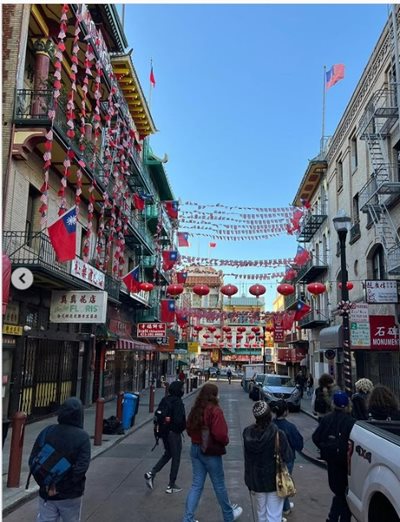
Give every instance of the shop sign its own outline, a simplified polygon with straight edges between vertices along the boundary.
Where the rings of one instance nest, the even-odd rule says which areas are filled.
[[[11,347],[15,347],[16,345],[16,341],[15,337],[11,337],[6,335],[3,335],[2,340],[2,344],[3,348]]]
[[[109,324],[109,330],[112,332],[121,336],[130,336],[131,332],[131,324],[128,322],[115,319],[110,319]]]
[[[72,275],[100,289],[104,290],[105,286],[105,274],[99,270],[87,263],[76,257],[71,266],[71,275]]]
[[[166,323],[137,323],[137,337],[146,338],[161,338],[166,337]]]
[[[399,303],[399,289],[397,280],[366,280],[365,283],[366,295],[366,299],[367,303],[375,304],[390,303]]]
[[[376,351],[399,351],[400,345],[399,334],[399,330],[395,322],[394,316],[386,316],[370,315],[371,350]]]
[[[371,341],[370,335],[369,312],[369,305],[366,303],[356,303],[350,311],[349,318],[350,325],[351,347],[353,349],[369,349]]]
[[[6,312],[4,318],[4,323],[15,325],[19,324],[19,303],[12,303],[8,302]]]
[[[285,337],[284,333],[283,322],[283,315],[279,314],[274,314],[274,327],[273,338],[275,343],[285,342],[284,341]]]
[[[50,321],[56,323],[106,323],[107,301],[107,292],[103,291],[95,291],[91,292],[83,291],[53,291],[52,294],[50,310]]]
[[[7,335],[11,335],[22,336],[23,334],[23,328],[24,327],[10,324],[3,324],[2,333]]]
[[[188,342],[188,351],[191,353],[198,353],[199,343],[197,342]]]

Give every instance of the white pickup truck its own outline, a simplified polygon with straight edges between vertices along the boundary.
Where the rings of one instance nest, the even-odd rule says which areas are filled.
[[[353,516],[358,522],[400,522],[400,421],[357,421],[352,430],[349,439],[349,478],[347,501]]]

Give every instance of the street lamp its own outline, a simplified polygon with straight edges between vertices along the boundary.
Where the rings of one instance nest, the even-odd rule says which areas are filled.
[[[342,335],[343,345],[343,366],[344,384],[345,390],[348,395],[352,395],[352,371],[351,360],[350,339],[349,316],[349,294],[347,284],[348,280],[348,276],[346,264],[346,237],[351,227],[351,218],[341,209],[333,219],[333,223],[338,235],[340,244],[341,268],[341,303],[339,303],[339,307],[342,317],[342,321],[343,331]],[[342,385],[343,381],[343,376],[339,374]]]
[[[262,326],[263,344],[263,372],[265,375],[266,371],[266,341],[265,337],[266,333],[265,326]]]

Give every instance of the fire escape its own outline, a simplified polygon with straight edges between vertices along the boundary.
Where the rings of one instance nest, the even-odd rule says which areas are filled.
[[[376,238],[383,246],[387,261],[387,270],[389,275],[400,275],[400,238],[392,219],[389,210],[396,202],[400,193],[400,184],[397,164],[390,163],[389,159],[388,140],[392,127],[399,119],[399,113],[395,90],[382,89],[375,92],[367,106],[359,124],[359,137],[366,141],[372,172],[368,181],[361,190],[359,196],[360,210],[368,215],[375,226]]]

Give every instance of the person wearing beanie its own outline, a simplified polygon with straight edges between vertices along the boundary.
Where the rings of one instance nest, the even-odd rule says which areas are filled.
[[[253,414],[256,422],[243,430],[245,474],[245,484],[255,499],[257,515],[257,522],[280,522],[287,519],[282,518],[284,498],[279,497],[276,491],[276,477],[275,444],[277,434],[279,434],[279,440],[280,452],[282,459],[286,464],[293,460],[293,453],[286,436],[272,421],[272,415],[269,405],[264,401],[256,401],[253,407]]]
[[[84,412],[82,402],[76,397],[69,397],[60,407],[58,414],[58,424],[53,424],[46,427],[40,432],[34,444],[29,460],[30,467],[38,451],[45,443],[49,444],[61,455],[70,461],[71,467],[62,480],[49,487],[40,485],[39,494],[39,506],[38,521],[57,520],[69,520],[79,522],[81,518],[81,509],[86,480],[86,473],[89,467],[91,455],[90,437],[83,427]]]
[[[368,410],[367,406],[368,398],[370,394],[373,389],[373,383],[369,379],[365,378],[360,378],[355,384],[355,392],[351,398],[352,402],[352,413],[353,417],[357,420],[368,420]]]
[[[346,501],[346,492],[348,484],[347,453],[348,442],[351,430],[356,420],[352,417],[351,412],[350,400],[346,393],[340,390],[333,393],[333,411],[322,418],[317,428],[312,435],[312,439],[314,443],[321,451],[321,456],[327,463],[328,478],[329,486],[334,495],[332,501],[331,507],[328,515],[327,522],[351,522],[351,513]]]
[[[290,475],[293,471],[296,451],[300,452],[303,449],[304,441],[302,436],[295,424],[287,420],[288,410],[288,403],[282,399],[273,404],[272,411],[275,415],[274,424],[286,434],[288,441],[293,453],[293,459],[286,464]],[[290,497],[286,497],[284,502],[283,511],[283,515],[289,515],[294,507],[294,503],[290,501]]]
[[[147,486],[152,490],[154,486],[154,480],[157,473],[171,460],[171,465],[168,486],[164,492],[171,494],[180,492],[183,489],[177,485],[176,481],[180,465],[182,446],[182,434],[186,427],[186,420],[185,407],[182,398],[184,394],[184,383],[178,380],[171,383],[168,390],[168,396],[162,399],[157,409],[163,409],[165,402],[169,417],[169,428],[167,436],[163,438],[164,452],[162,456],[152,469],[144,475]]]

